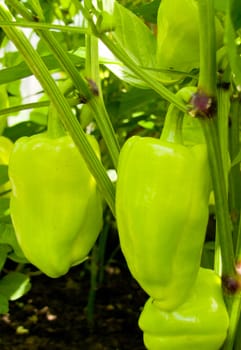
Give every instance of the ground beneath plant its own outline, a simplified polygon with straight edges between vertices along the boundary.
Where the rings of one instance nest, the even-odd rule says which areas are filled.
[[[144,350],[142,335],[137,323],[140,311],[147,298],[145,294],[131,277],[127,269],[116,266],[107,266],[105,274],[104,282],[97,288],[94,307],[92,328],[87,316],[91,311],[91,307],[88,307],[90,278],[87,272],[81,276],[81,267],[74,268],[65,276],[58,279],[51,279],[43,275],[32,277],[32,290],[19,300],[11,303],[9,314],[0,316],[0,350],[7,350],[78,350]]]

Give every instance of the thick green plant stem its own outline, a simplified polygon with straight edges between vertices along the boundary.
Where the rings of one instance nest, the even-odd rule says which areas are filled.
[[[198,85],[198,90],[211,101],[206,110],[201,113],[198,109],[197,114],[201,115],[199,119],[202,125],[207,144],[208,149],[211,173],[215,200],[217,225],[222,259],[222,272],[224,276],[235,276],[234,254],[231,230],[231,223],[229,213],[228,200],[224,169],[223,158],[219,137],[216,116],[216,86],[217,82],[216,75],[216,57],[214,9],[214,0],[198,0],[200,35],[200,73]],[[222,103],[222,101],[217,102]]]
[[[81,76],[71,59],[59,43],[53,34],[48,30],[36,30],[36,32],[45,42],[58,61],[63,70],[68,74],[85,102],[88,103],[105,142],[115,167],[117,167],[120,147],[114,130],[108,114],[105,108],[103,101],[100,96],[98,89],[93,91],[93,86],[97,83],[91,80],[91,77],[87,77],[87,81],[89,78],[89,85]],[[15,0],[8,1],[15,9],[19,11],[24,18],[30,21],[33,21],[33,15]],[[44,21],[44,17],[41,17],[41,13],[38,13],[39,17],[39,20]]]
[[[57,138],[61,137],[66,134],[65,130],[61,121],[58,115],[58,113],[54,105],[52,104],[50,104],[48,114],[48,125],[47,132],[49,137],[52,138]]]
[[[92,99],[88,102],[91,109],[93,113],[99,113],[98,119],[94,116],[99,127],[101,132],[102,131],[106,130],[105,136],[106,135],[105,139],[109,144],[109,151],[112,156],[112,160],[115,168],[117,168],[118,160],[119,156],[120,146],[116,137],[114,133],[114,129],[104,103],[101,85],[100,78],[99,66],[99,62],[98,57],[99,57],[98,46],[98,39],[91,34],[87,34],[86,37],[86,68],[85,66],[86,75],[90,80],[90,84],[93,84],[94,93]],[[108,132],[110,129],[111,133]]]
[[[198,85],[200,90],[201,90],[208,96],[216,96],[216,44],[215,27],[215,23],[214,0],[200,0],[196,3],[198,4],[199,16],[200,43],[200,72]]]
[[[208,149],[213,189],[215,198],[216,216],[219,239],[221,249],[222,263],[222,272],[224,276],[235,276],[234,262],[234,258],[233,245],[231,233],[231,223],[229,213],[228,201],[224,171],[220,149],[219,139],[216,124],[214,118],[200,118],[201,125],[202,125],[207,144]]]
[[[25,61],[48,95],[59,114],[59,116],[67,130],[68,130],[76,145],[80,151],[89,168],[96,180],[101,192],[114,214],[115,211],[114,199],[115,197],[114,187],[107,174],[105,169],[97,157],[86,137],[86,136],[70,107],[67,101],[57,86],[50,74],[47,68],[38,54],[33,48],[26,37],[19,29],[12,27],[4,27],[4,31],[8,37],[14,44],[25,60]],[[0,5],[0,20],[8,21],[11,20],[10,14]]]
[[[218,240],[220,244],[222,261],[222,273],[224,284],[224,295],[228,312],[230,317],[230,324],[226,340],[222,348],[224,350],[232,350],[234,342],[241,308],[239,286],[239,279],[235,267],[235,259],[232,232],[232,226],[230,217],[228,195],[228,162],[227,158],[228,146],[228,124],[227,117],[229,106],[227,91],[220,91],[216,94],[216,61],[215,38],[214,9],[214,0],[198,0],[199,13],[200,33],[200,65],[199,90],[212,100],[210,109],[206,111],[206,116],[200,118],[204,132],[208,148],[211,172],[215,201]],[[217,106],[215,106],[216,100],[217,95]]]
[[[239,261],[241,260],[241,233],[239,230],[240,215],[241,205],[241,184],[240,163],[234,164],[233,166],[232,162],[240,151],[240,130],[239,130],[241,111],[241,102],[240,97],[241,96],[237,95],[233,97],[231,103],[230,115],[229,138],[229,146],[231,162],[231,167],[229,175],[229,202],[233,227],[233,236],[234,244],[236,248],[236,260]]]
[[[222,350],[231,350],[235,349],[233,348],[236,336],[239,337],[240,333],[238,330],[239,326],[240,313],[241,307],[241,295],[239,294],[233,296],[231,300],[228,302],[229,307],[229,312],[230,316],[229,317],[230,321],[229,322],[229,326],[228,335],[224,344],[222,348]],[[241,348],[239,347],[234,350],[238,350]]]
[[[229,151],[229,120],[230,102],[230,98],[231,94],[229,89],[223,88],[222,85],[218,87],[217,92],[217,100],[218,110],[217,108],[218,131],[220,143],[220,147],[222,159],[222,161],[224,168],[225,181],[226,185],[227,192],[228,194],[228,177],[230,165],[229,154],[228,149]]]
[[[98,43],[98,39],[92,35],[91,36],[91,31],[89,30],[90,33],[86,35],[85,46],[86,52],[85,71],[85,75],[87,76],[94,81],[99,94],[100,95],[102,94],[99,70],[99,59],[98,61],[99,56]]]

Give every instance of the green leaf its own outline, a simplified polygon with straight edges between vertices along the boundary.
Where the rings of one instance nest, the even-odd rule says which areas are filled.
[[[1,271],[6,262],[9,251],[11,251],[11,247],[7,245],[2,245],[4,244],[0,245],[0,271]]]
[[[27,276],[21,273],[17,272],[10,272],[10,273],[3,277],[0,281],[0,294],[4,296],[10,300],[17,300],[29,291],[31,287],[30,278]]]
[[[116,26],[113,34],[114,38],[118,43],[122,49],[126,51],[131,58],[139,65],[145,67],[155,67],[155,62],[156,40],[153,34],[140,18],[135,15],[130,11],[116,2],[115,1],[114,12],[114,22]]]
[[[30,136],[34,134],[40,133],[46,130],[46,125],[41,125],[37,123],[31,121],[27,121],[25,122],[19,123],[11,127],[7,128],[5,128],[3,135],[9,138],[14,142],[20,137],[23,136]]]
[[[241,10],[240,1],[238,0],[230,0],[229,3],[229,14],[231,18],[234,28],[234,30],[236,30],[240,29],[241,25]]]
[[[10,200],[9,198],[1,198],[0,196],[0,218],[4,216],[8,215],[9,208],[9,204]]]
[[[205,268],[213,269],[214,263],[214,257],[215,243],[211,241],[205,243],[203,249],[201,261],[201,266]]]
[[[234,78],[237,84],[237,85],[241,85],[241,63],[240,48],[240,44],[237,43],[237,39],[236,30],[240,25],[241,12],[241,8],[240,4],[238,0],[230,0],[229,5],[228,12],[226,17],[225,36],[225,41],[226,45],[231,68],[234,75]]]
[[[140,5],[135,8],[132,9],[134,13],[138,14],[137,15],[142,17],[145,21],[153,23],[157,23],[157,14],[159,6],[161,2],[161,0],[154,0],[149,3]]]
[[[155,68],[156,39],[150,29],[146,26],[142,20],[129,10],[121,5],[116,1],[114,5],[114,10],[112,15],[113,29],[112,33],[113,39],[124,52],[139,66],[149,69]],[[100,56],[106,58],[107,60],[115,62],[114,64],[105,64],[119,79],[123,80],[132,85],[139,87],[146,87],[146,85],[118,60],[114,56],[103,44],[100,44]]]
[[[224,12],[226,11],[228,3],[228,0],[215,0],[214,2],[216,10]]]
[[[0,223],[0,244],[6,244],[10,246],[14,252],[17,257],[19,262],[28,262],[24,256],[24,255],[17,241],[17,240],[14,229],[12,225],[13,224]],[[9,257],[11,258],[11,254]]]
[[[4,184],[9,180],[8,175],[8,167],[9,166],[5,165],[0,164],[0,185],[3,185]]]
[[[8,313],[9,309],[8,299],[3,295],[0,294],[0,314],[4,314]]]
[[[231,165],[232,167],[240,163],[241,163],[241,149],[240,152],[238,154],[233,160]]]
[[[32,73],[25,62],[22,62],[18,64],[9,68],[2,69],[0,72],[0,84],[2,84],[12,82],[16,80],[24,78],[32,75]],[[59,69],[59,64],[53,55],[43,56],[42,58],[44,62],[47,66],[49,70]],[[82,59],[78,56],[71,54],[70,55],[71,59],[74,63],[76,66],[81,67],[83,64],[83,59]]]

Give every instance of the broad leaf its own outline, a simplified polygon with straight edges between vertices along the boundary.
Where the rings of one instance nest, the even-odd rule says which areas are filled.
[[[152,1],[147,3],[136,5],[133,9],[132,7],[133,12],[142,17],[145,21],[153,23],[157,23],[157,14],[159,6],[161,2],[161,0],[154,0]]]
[[[130,11],[116,2],[115,1],[114,12],[114,17],[115,29],[113,33],[113,36],[123,50],[127,52],[130,57],[139,65],[145,67],[155,67],[155,62],[156,40],[153,34],[147,26],[143,22],[140,18],[135,15]]]
[[[215,0],[214,2],[216,10],[224,12],[226,11],[228,3],[228,0]]]
[[[30,136],[34,134],[40,133],[46,130],[46,126],[45,125],[41,125],[37,123],[31,121],[27,121],[15,125],[11,127],[6,128],[4,131],[3,135],[9,138],[14,141],[16,141],[19,137],[24,136]]]
[[[11,247],[7,245],[1,244],[0,247],[0,271],[2,270],[4,266],[7,259],[7,257],[10,250],[11,252]]]
[[[10,246],[14,252],[15,253],[14,256],[15,258],[18,257],[18,259],[17,261],[24,263],[24,262],[28,262],[24,256],[24,255],[17,241],[14,229],[12,225],[11,224],[1,223],[0,224],[0,244],[6,244]],[[10,253],[9,258],[11,258],[11,254]],[[15,261],[17,260],[12,259]]]
[[[29,291],[31,287],[30,278],[27,276],[21,273],[17,272],[10,272],[10,273],[3,277],[0,281],[0,295],[4,296],[10,300],[16,300],[21,297]]]
[[[121,5],[116,1],[114,4],[114,10],[112,14],[113,30],[111,33],[114,41],[124,53],[130,57],[136,65],[148,69],[156,68],[155,67],[156,38],[148,27],[144,24],[142,20],[129,10]],[[117,62],[114,64],[106,64],[107,67],[119,78],[134,86],[142,87],[146,87],[146,84],[115,58],[113,54],[101,43],[100,46],[100,56],[110,61]]]

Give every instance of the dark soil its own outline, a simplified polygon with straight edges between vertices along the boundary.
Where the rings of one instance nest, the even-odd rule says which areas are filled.
[[[0,350],[7,350],[96,350],[144,350],[142,333],[138,327],[138,319],[141,309],[147,298],[145,294],[131,277],[127,269],[114,266],[106,268],[104,282],[97,288],[96,293],[93,326],[87,321],[89,288],[90,279],[87,270],[82,277],[83,268],[79,267],[74,268],[64,277],[57,279],[51,279],[43,275],[32,277],[32,289],[23,297],[17,301],[11,302],[9,314],[0,316]]]

